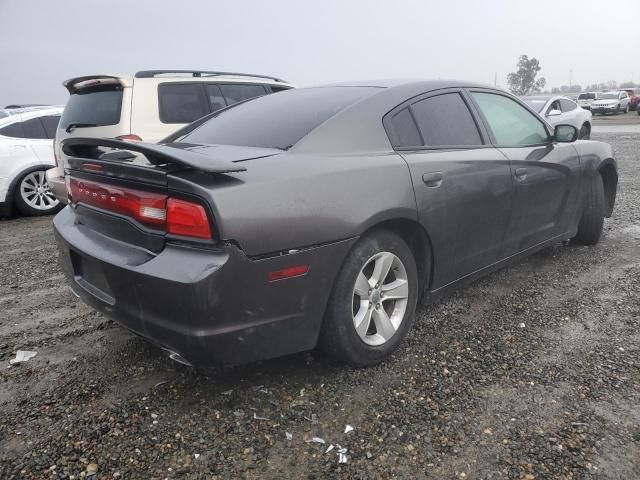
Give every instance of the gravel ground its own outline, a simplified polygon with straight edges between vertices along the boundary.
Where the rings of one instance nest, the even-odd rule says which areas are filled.
[[[64,283],[56,265],[50,218],[0,221],[0,478],[221,478],[439,478],[498,478],[521,479],[565,478],[640,479],[640,195],[640,170],[637,134],[595,134],[615,147],[621,178],[617,207],[599,247],[554,247],[480,281],[436,305],[418,309],[416,326],[405,347],[383,366],[355,371],[311,352],[243,367],[195,370],[177,364],[77,301]],[[36,350],[39,355],[23,365],[7,367],[17,349]],[[324,439],[324,444],[311,441],[315,436]]]

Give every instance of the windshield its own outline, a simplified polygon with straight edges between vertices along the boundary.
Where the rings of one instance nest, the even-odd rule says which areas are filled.
[[[595,93],[583,93],[578,96],[579,101],[580,100],[584,100],[595,99]]]
[[[547,100],[545,99],[526,99],[525,97],[524,101],[528,106],[538,113],[540,113],[547,102]]]
[[[618,94],[617,92],[615,93],[605,93],[601,95],[600,99],[605,99],[603,100],[610,99],[618,99]]]
[[[72,94],[69,98],[62,115],[59,125],[60,128],[67,129],[70,125],[74,124],[79,127],[83,126],[88,127],[114,125],[119,124],[121,109],[123,92],[121,87],[114,88],[111,86],[107,88],[93,89],[84,89]]]
[[[287,149],[294,145],[307,134],[340,111],[360,100],[380,90],[376,87],[353,87],[341,86],[298,89],[289,90],[251,100],[221,111],[192,132],[187,134],[182,140],[189,143],[210,144],[221,144],[241,146]]]

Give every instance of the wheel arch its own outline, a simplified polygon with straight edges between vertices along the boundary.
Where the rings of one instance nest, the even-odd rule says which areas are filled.
[[[405,218],[391,218],[379,222],[370,226],[362,235],[365,235],[373,231],[382,229],[390,231],[398,235],[407,243],[413,254],[418,272],[420,299],[423,296],[425,291],[429,288],[434,277],[434,260],[433,245],[430,237],[428,233],[425,229],[417,220]]]

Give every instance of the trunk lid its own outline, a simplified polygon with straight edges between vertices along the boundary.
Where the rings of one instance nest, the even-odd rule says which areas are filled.
[[[207,146],[181,143],[161,145],[96,138],[78,138],[69,138],[61,143],[61,159],[65,169],[71,206],[75,211],[77,224],[109,237],[154,252],[162,251],[167,238],[171,238],[166,220],[168,202],[185,201],[199,206],[207,217],[213,233],[211,240],[195,240],[200,243],[214,244],[219,240],[215,236],[214,206],[205,201],[206,195],[198,195],[191,191],[176,189],[176,182],[170,182],[171,174],[192,170],[216,177],[246,171],[242,161],[279,154],[280,150],[219,145]]]

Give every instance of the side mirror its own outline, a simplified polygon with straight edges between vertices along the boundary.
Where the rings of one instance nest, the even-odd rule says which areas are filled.
[[[559,110],[554,109],[554,110],[549,111],[547,114],[547,116],[557,116],[561,115],[562,112]]]
[[[576,141],[578,137],[578,130],[575,126],[571,125],[562,124],[556,126],[554,130],[554,140],[558,142],[565,143],[570,143]]]

